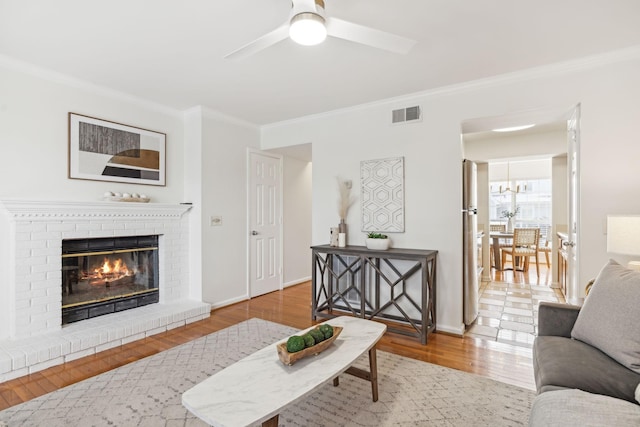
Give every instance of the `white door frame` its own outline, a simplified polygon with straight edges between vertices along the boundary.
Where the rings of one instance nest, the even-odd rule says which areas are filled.
[[[567,224],[567,233],[569,237],[569,242],[574,242],[575,246],[571,247],[572,264],[567,259],[567,279],[566,283],[567,293],[566,298],[574,300],[583,296],[584,290],[579,288],[579,260],[580,222],[580,110],[581,106],[580,102],[567,111],[566,107],[561,107],[521,113],[505,114],[504,117],[514,116],[519,118],[521,122],[536,122],[541,118],[545,121],[561,121],[566,123],[567,135],[567,211],[564,220]],[[491,118],[471,120],[473,126],[479,126],[483,131],[487,124],[492,124]],[[572,150],[575,150],[575,164],[576,172],[574,183],[571,178]],[[574,202],[575,209],[574,215],[575,221],[571,221],[569,209],[573,190]],[[575,138],[572,142],[572,134]],[[462,144],[464,144],[464,138],[462,138]],[[558,222],[554,218],[554,223]]]
[[[567,122],[567,142],[568,146],[567,167],[568,191],[568,216],[567,227],[568,241],[564,243],[567,254],[567,281],[566,285],[567,293],[566,297],[569,302],[575,302],[582,296],[584,291],[579,289],[579,264],[580,220],[580,122],[580,104],[577,104],[570,113],[570,116]]]
[[[278,238],[279,242],[279,262],[277,267],[279,272],[279,280],[278,289],[283,290],[283,191],[283,156],[276,154],[252,148],[247,148],[246,159],[246,254],[246,294],[249,298],[253,297],[252,292],[251,261],[252,263],[251,244],[252,232],[251,228],[252,222],[252,207],[250,198],[251,190],[251,155],[260,155],[273,158],[279,160],[279,183],[280,189],[279,202],[279,213],[280,211]]]

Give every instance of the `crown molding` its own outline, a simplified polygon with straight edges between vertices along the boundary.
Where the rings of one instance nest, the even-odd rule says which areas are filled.
[[[0,67],[10,70],[21,72],[44,80],[82,90],[93,94],[127,102],[165,114],[176,117],[182,117],[182,111],[161,104],[101,85],[93,83],[59,72],[43,67],[39,66],[1,54],[0,55]]]
[[[90,82],[62,73],[43,67],[37,66],[32,64],[6,55],[0,54],[0,67],[11,70],[20,72],[55,83],[64,85],[90,92],[98,95],[133,103],[149,109],[173,116],[183,118],[185,114],[195,111],[201,111],[204,117],[210,118],[230,123],[255,130],[260,130],[257,124],[232,116],[228,115],[205,106],[197,106],[184,110],[180,110],[123,92]]]
[[[298,124],[305,123],[346,113],[359,111],[375,107],[386,106],[390,104],[406,104],[420,98],[426,98],[464,93],[480,89],[489,88],[509,84],[534,80],[538,78],[559,76],[578,71],[583,71],[617,63],[640,59],[640,46],[634,46],[609,52],[527,69],[498,75],[486,78],[441,87],[399,96],[383,99],[325,112],[267,124],[260,127],[261,131]]]
[[[200,109],[203,117],[220,121],[236,125],[247,128],[252,130],[259,131],[260,127],[256,124],[218,111],[205,106],[197,106],[193,108],[186,111],[191,111],[195,109]]]

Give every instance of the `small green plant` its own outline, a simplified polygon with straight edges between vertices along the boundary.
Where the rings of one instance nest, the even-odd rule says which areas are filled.
[[[504,210],[501,212],[501,216],[507,218],[512,218],[516,216],[520,211],[520,206],[517,206],[515,210],[515,211],[512,212],[508,210]]]
[[[376,239],[387,239],[388,237],[387,235],[373,232],[369,232],[371,233],[368,233],[367,238]]]

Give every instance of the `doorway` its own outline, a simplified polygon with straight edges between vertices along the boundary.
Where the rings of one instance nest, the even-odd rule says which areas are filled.
[[[251,194],[253,185],[251,176],[248,178],[249,188],[247,217],[249,222],[249,264],[248,269],[249,279],[248,292],[250,297],[306,282],[311,280],[310,255],[312,220],[312,156],[311,143],[296,145],[260,151],[250,150],[250,153],[257,153],[266,156],[280,159],[280,201],[279,205],[281,221],[280,225],[280,272],[279,284],[276,288],[273,279],[268,286],[253,286],[260,281],[258,270],[261,266],[253,264],[262,258],[262,253],[256,253],[260,250],[258,243],[260,234],[252,235],[252,231],[261,232],[254,228],[254,220],[251,216],[257,216],[252,205],[257,193]],[[248,159],[249,169],[253,174],[254,167]]]
[[[283,221],[282,226],[283,238],[282,243],[283,287],[293,286],[311,280],[311,255],[310,248],[312,241],[312,144],[308,143],[265,150],[265,152],[283,156],[282,185],[282,213]]]
[[[553,245],[556,229],[566,229],[569,221],[567,209],[568,201],[567,187],[568,165],[568,120],[572,111],[521,113],[499,117],[475,119],[463,122],[461,134],[463,157],[477,162],[479,187],[478,216],[479,229],[485,231],[482,241],[482,279],[479,294],[479,314],[476,322],[466,332],[476,337],[530,348],[535,337],[535,319],[539,301],[564,301],[564,295],[557,290],[557,275],[553,261],[557,259],[550,255],[553,272],[548,271],[544,254],[540,259],[541,275],[549,278],[539,283],[535,267],[530,269],[531,277],[512,270],[498,274],[491,268],[490,226],[497,214],[490,215],[489,163],[501,162],[504,166],[514,161],[547,159],[556,177],[561,175],[560,184],[551,184],[553,192],[563,200],[554,201],[554,206],[563,207],[552,212],[551,231],[545,235]],[[505,197],[505,202],[509,202],[508,211],[513,212],[517,207],[515,193],[531,182],[519,177],[505,177],[502,190],[510,186],[509,197]],[[500,133],[493,130],[528,123],[537,123],[533,128]],[[564,185],[564,192],[558,191]],[[528,218],[530,222],[537,218]]]

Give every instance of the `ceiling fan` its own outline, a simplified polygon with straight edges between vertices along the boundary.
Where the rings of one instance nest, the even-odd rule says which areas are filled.
[[[325,16],[324,5],[324,0],[292,0],[292,9],[288,19],[283,25],[234,51],[225,56],[226,59],[235,59],[248,56],[273,45],[289,37],[296,42],[303,45],[313,45],[321,43],[327,35],[400,54],[406,54],[415,45],[416,41],[396,35],[336,18]]]

